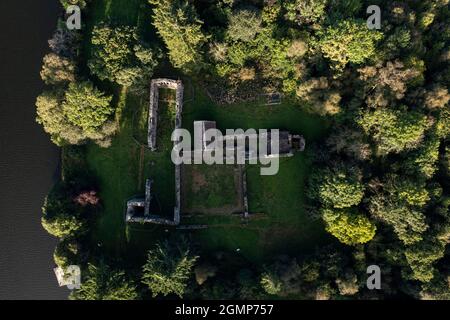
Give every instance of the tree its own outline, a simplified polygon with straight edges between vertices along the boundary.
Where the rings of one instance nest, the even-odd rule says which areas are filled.
[[[282,12],[282,6],[279,0],[267,0],[269,1],[264,1],[264,4],[262,12],[262,19],[264,23],[268,24],[272,24],[276,22],[279,17],[281,12]]]
[[[421,175],[425,178],[428,179],[432,178],[435,173],[437,169],[437,163],[439,159],[439,153],[440,139],[435,135],[431,135],[433,136],[428,137],[419,148],[407,154],[407,156],[404,163],[404,167],[408,173],[413,174],[417,174]]]
[[[444,256],[445,247],[442,243],[425,240],[412,246],[408,246],[405,251],[405,256],[408,263],[412,271],[411,278],[425,283],[430,282],[434,278],[435,270],[433,264]]]
[[[168,50],[170,60],[175,67],[187,71],[199,70],[202,66],[202,47],[208,38],[203,34],[201,29],[202,21],[200,21],[194,7],[188,2],[184,0],[148,0],[153,6],[153,24],[156,28],[158,33],[162,38]]]
[[[48,41],[50,49],[59,56],[64,57],[71,59],[76,58],[78,54],[81,41],[81,37],[79,33],[67,29],[67,28],[64,24],[60,24],[50,40]]]
[[[387,180],[384,186],[384,190],[389,194],[389,196],[397,202],[404,202],[411,206],[419,207],[423,207],[430,199],[429,193],[423,180],[413,180],[409,178],[397,176],[398,175],[388,175],[386,179]]]
[[[330,150],[339,154],[343,154],[355,159],[360,160],[365,160],[369,159],[372,154],[370,146],[365,140],[363,134],[360,130],[356,130],[352,128],[346,126],[344,127],[338,127],[335,133],[329,136],[326,143]]]
[[[285,16],[287,20],[292,21],[300,25],[307,24],[319,23],[324,19],[325,15],[325,10],[328,0],[291,0],[286,3],[285,6],[287,12]]]
[[[351,168],[346,168],[343,166],[339,166],[333,169],[328,168],[321,170],[319,170],[311,175],[309,185],[309,194],[311,198],[318,201],[324,205],[324,206],[338,208],[346,208],[357,205],[360,203],[364,195],[364,187],[360,180],[357,169]]]
[[[314,78],[301,83],[296,90],[296,94],[299,99],[304,101],[308,103],[307,110],[320,115],[333,115],[338,113],[341,111],[340,106],[341,97],[338,91],[334,90],[330,88],[330,83],[326,77],[322,77],[318,78]]]
[[[75,206],[70,197],[70,190],[64,182],[60,182],[54,186],[45,199],[42,209],[43,216],[41,217],[42,225],[47,232],[52,235],[59,238],[64,238],[86,232],[87,222],[81,215],[81,211]]]
[[[357,121],[367,134],[371,136],[376,143],[377,149],[379,155],[386,155],[390,153],[398,153],[405,150],[416,148],[422,140],[425,132],[429,125],[426,116],[416,111],[409,111],[405,108],[398,109],[379,108],[373,111],[364,111]]]
[[[450,136],[450,110],[449,108],[445,108],[441,110],[440,111],[437,119],[436,126],[436,134],[441,138],[445,138]]]
[[[75,203],[79,204],[80,206],[85,207],[89,205],[91,206],[95,206],[99,204],[100,200],[98,196],[96,191],[92,190],[90,191],[86,191],[82,192],[79,194],[73,199]]]
[[[77,212],[69,198],[67,196],[67,191],[64,186],[58,183],[52,190],[46,198],[42,210],[43,211],[42,224],[45,230],[50,234],[56,237],[62,238],[74,235],[85,231],[86,227],[86,221],[80,217],[79,212]]]
[[[91,42],[93,46],[92,56],[88,63],[91,72],[102,80],[107,79],[111,81],[127,87],[131,86],[150,78],[157,63],[158,54],[155,54],[153,50],[147,48],[139,38],[136,27],[123,26],[114,28],[108,25],[102,24],[94,27]]]
[[[36,103],[37,111],[37,116],[36,121],[43,126],[45,131],[50,134],[52,142],[60,146],[66,144],[76,144],[80,142],[81,130],[68,121],[63,112],[61,106],[63,99],[63,93],[60,91],[44,91],[37,99]]]
[[[422,285],[422,289],[420,293],[420,298],[423,300],[450,300],[450,276],[448,272],[446,273],[436,273],[432,280]]]
[[[358,280],[356,274],[352,273],[348,273],[344,274],[344,276],[335,280],[338,287],[339,291],[340,294],[346,296],[351,296],[356,294],[359,290]]]
[[[407,179],[396,175],[388,175],[383,184],[384,193],[379,191],[369,199],[369,212],[376,218],[386,223],[392,227],[397,236],[403,243],[408,245],[416,243],[423,239],[423,234],[428,228],[425,215],[421,212],[423,207],[430,198],[424,182]]]
[[[447,89],[444,86],[440,85],[436,85],[432,90],[427,92],[425,98],[425,106],[431,110],[436,109],[443,108],[447,105],[450,100],[450,94]]]
[[[59,238],[63,238],[77,233],[84,229],[85,225],[76,216],[63,212],[55,213],[51,217],[46,210],[41,220],[42,225],[47,232],[52,235]]]
[[[446,146],[445,151],[445,153],[442,160],[442,164],[444,168],[444,171],[448,178],[449,176],[450,178],[450,146]]]
[[[364,83],[367,93],[368,91],[366,101],[369,106],[381,106],[385,107],[394,102],[403,98],[407,89],[407,82],[420,75],[417,70],[410,68],[406,68],[402,62],[398,61],[390,62],[390,61],[385,64],[387,65],[378,64],[375,66],[368,66],[358,69],[360,74],[360,78]]]
[[[386,58],[392,58],[396,57],[401,56],[402,53],[410,48],[412,44],[412,33],[407,27],[401,26],[394,29],[394,32],[387,37],[383,44],[384,52],[383,52]]]
[[[287,50],[287,57],[296,59],[297,58],[301,58],[305,55],[308,50],[308,43],[305,41],[301,39],[294,39],[290,44]]]
[[[193,268],[198,257],[191,254],[188,243],[184,241],[174,246],[172,246],[166,241],[157,244],[156,247],[148,252],[147,261],[143,267],[143,271],[142,282],[148,286],[152,292],[153,298],[160,294],[166,296],[171,293],[178,295],[181,299],[187,286],[187,282],[192,275]]]
[[[51,53],[44,56],[42,69],[40,74],[42,79],[46,84],[51,85],[57,85],[61,84],[64,85],[71,82],[75,81],[76,68],[75,63],[71,60],[67,58],[58,55],[54,53]]]
[[[326,224],[326,230],[334,236],[341,242],[348,245],[354,245],[366,243],[374,237],[376,232],[376,226],[370,222],[370,220],[362,214],[358,213],[354,210],[342,210],[324,209],[322,215],[323,219]]]
[[[77,256],[79,253],[79,245],[76,240],[70,239],[62,239],[57,245],[55,249],[53,257],[56,264],[60,267],[65,268],[71,265],[77,264]]]
[[[281,256],[274,263],[265,267],[265,271],[262,275],[261,280],[261,284],[264,290],[269,294],[276,294],[280,296],[287,296],[293,294],[299,294],[301,290],[301,279],[302,273],[301,267],[295,258],[293,259],[285,256]]]
[[[370,206],[369,210],[374,217],[379,219],[392,226],[398,238],[405,244],[412,244],[422,240],[422,234],[428,227],[425,220],[425,216],[420,211],[408,207],[408,206],[396,203],[381,196],[375,196],[370,199]]]
[[[120,270],[114,270],[104,263],[102,262],[97,265],[91,264],[88,265],[88,270],[87,274],[84,278],[79,289],[73,291],[70,296],[70,299],[75,300],[134,300],[139,297],[136,285],[126,277],[125,272]]]
[[[202,285],[208,278],[213,277],[214,277],[217,271],[217,267],[214,266],[208,263],[202,263],[204,264],[197,265],[194,270],[195,274],[196,282],[200,285]]]
[[[56,144],[60,146],[71,144],[81,144],[90,139],[101,146],[106,147],[110,145],[112,136],[115,132],[117,128],[115,123],[107,118],[115,112],[113,106],[109,105],[112,98],[111,96],[106,96],[92,85],[89,81],[80,83],[71,83],[65,94],[62,90],[45,91],[38,97],[36,102],[37,110],[37,122],[43,125],[45,131],[50,134],[52,141]]]
[[[361,0],[333,0],[328,3],[327,13],[329,17],[329,21],[337,21],[342,20],[346,18],[357,16],[358,13],[361,9],[363,5]]]
[[[360,64],[364,62],[375,54],[376,44],[383,36],[382,32],[368,30],[365,21],[353,20],[345,20],[338,22],[335,26],[330,26],[325,29],[318,32],[318,37],[317,46],[321,53],[332,62],[332,68],[338,71],[342,71],[345,66],[349,63]]]

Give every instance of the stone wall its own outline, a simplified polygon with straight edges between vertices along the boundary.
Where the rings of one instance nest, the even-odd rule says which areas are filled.
[[[164,225],[174,226],[178,225],[173,221],[168,219],[161,218],[160,216],[150,215],[151,216],[139,217],[132,217],[126,221],[128,222],[147,223],[159,224]]]
[[[151,189],[152,181],[149,179],[146,180],[145,193],[145,207],[144,216],[149,216],[150,214],[150,204],[152,196],[151,193]]]
[[[244,165],[242,165],[240,169],[242,170],[242,179],[243,179],[242,183],[242,187],[244,206],[244,218],[247,218],[249,214],[248,198],[247,189],[247,179],[246,170]]]

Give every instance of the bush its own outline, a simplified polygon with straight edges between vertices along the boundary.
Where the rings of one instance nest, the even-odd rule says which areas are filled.
[[[55,185],[46,198],[42,210],[43,211],[42,224],[45,230],[50,234],[56,237],[63,238],[82,233],[86,230],[86,220],[81,217],[80,212],[72,201],[70,191],[65,183],[62,182]]]

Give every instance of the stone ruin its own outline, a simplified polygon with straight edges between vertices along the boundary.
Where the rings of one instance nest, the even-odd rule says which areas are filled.
[[[152,215],[150,209],[152,196],[151,195],[151,189],[152,181],[148,178],[146,182],[145,194],[145,198],[143,199],[138,198],[129,200],[127,203],[126,222],[151,223],[158,224],[175,226],[179,224],[179,214],[178,219],[170,220],[157,215]]]
[[[139,198],[132,199],[127,202],[126,222],[155,223],[164,225],[177,226],[180,222],[181,194],[181,165],[175,165],[175,179],[176,201],[174,211],[173,219],[169,219],[156,215],[151,214],[152,186],[152,181],[148,179],[146,182],[145,193],[145,199]],[[184,88],[181,80],[176,80],[161,78],[161,79],[152,79],[150,89],[150,101],[148,123],[148,146],[151,151],[157,151],[156,137],[157,135],[158,114],[159,88],[167,88],[176,90],[176,106],[175,129],[181,128],[182,118],[181,118],[183,106],[183,96]],[[179,141],[173,142],[178,143]]]
[[[176,113],[175,128],[181,128],[181,117],[183,106],[183,96],[184,88],[181,80],[161,79],[154,79],[151,81],[150,96],[150,102],[148,124],[148,147],[153,151],[157,150],[156,142],[157,130],[158,112],[159,90],[161,88],[166,88],[176,90]]]
[[[145,198],[135,198],[128,201],[125,220],[127,222],[150,223],[172,226],[178,226],[180,222],[181,194],[181,165],[175,165],[175,181],[176,201],[174,211],[173,219],[168,219],[151,213],[152,195],[152,181],[147,178],[145,190]],[[176,106],[175,129],[181,129],[183,104],[183,96],[184,88],[182,82],[179,80],[161,78],[151,80],[150,93],[150,101],[148,123],[148,148],[152,151],[157,151],[157,138],[158,113],[159,91],[160,88],[167,88],[176,90]],[[293,135],[286,131],[281,131],[279,136],[280,140],[280,149],[278,154],[268,154],[269,157],[286,157],[293,156],[294,151],[303,151],[305,147],[305,139],[299,135]],[[201,125],[204,133],[207,129],[216,128],[216,121],[197,121],[193,124]],[[243,187],[244,193],[244,203],[245,209],[244,216],[248,217],[248,206],[246,176],[244,175]],[[210,142],[203,138],[201,149],[205,150]],[[246,155],[247,160],[257,156],[249,153],[248,150],[242,150]],[[236,139],[236,136],[224,136],[224,140],[231,139]],[[268,132],[268,150],[270,150],[271,138]],[[181,141],[173,141],[176,144]]]

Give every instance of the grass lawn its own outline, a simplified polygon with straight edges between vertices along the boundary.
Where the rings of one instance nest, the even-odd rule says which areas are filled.
[[[241,213],[244,211],[243,204],[243,196],[240,188],[241,184],[241,176],[239,167],[232,165],[209,165],[203,164],[201,165],[184,165],[182,179],[182,212],[189,214],[229,215],[235,213]]]
[[[149,12],[141,9],[147,7],[148,1],[144,0],[95,0],[93,3],[89,11],[90,16],[88,17],[88,21],[92,23],[103,22],[107,22],[116,24],[133,25],[140,26],[144,23],[146,19],[145,15]]]

